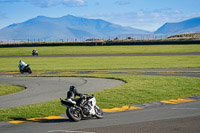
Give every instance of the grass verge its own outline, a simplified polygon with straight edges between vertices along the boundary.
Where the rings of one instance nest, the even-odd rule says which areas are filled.
[[[0,51],[0,56],[13,55],[31,55],[32,50],[35,49],[39,51],[39,55],[54,55],[73,54],[117,54],[136,53],[179,53],[196,52],[200,52],[200,45],[194,44],[190,44],[192,45],[156,45],[136,46],[60,46],[36,47],[25,47],[5,48],[1,48]]]
[[[47,58],[43,57],[35,58],[0,58],[0,72],[14,72],[19,71],[18,68],[18,64],[21,59],[24,61],[28,64],[29,64],[33,71],[53,71],[51,72],[58,71],[80,70],[95,70],[100,69],[98,70],[107,69],[121,69],[142,68],[199,68],[200,66],[200,56],[196,55],[190,55],[192,56],[187,55],[189,56],[130,56],[124,57],[118,56],[114,57],[56,57],[51,57]]]
[[[24,87],[19,86],[7,85],[0,84],[0,96],[6,95],[9,94],[18,92],[24,90]]]
[[[157,101],[173,99],[196,95],[200,94],[200,78],[182,77],[175,77],[155,76],[133,75],[125,75],[95,74],[88,75],[68,75],[67,76],[100,77],[116,79],[120,79],[127,82],[126,84],[113,88],[93,93],[97,100],[97,104],[102,108],[120,107],[124,105],[140,104],[145,103],[149,103]],[[0,109],[0,121],[18,120],[22,120],[28,118],[41,117],[53,115],[59,115],[65,113],[65,107],[61,106],[59,99],[52,101],[19,107],[13,108],[4,109]],[[45,75],[48,76],[56,76],[54,75]],[[59,76],[66,76],[66,75],[56,75]]]

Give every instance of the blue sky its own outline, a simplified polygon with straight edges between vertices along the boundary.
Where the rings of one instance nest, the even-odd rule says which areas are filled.
[[[135,28],[143,29],[145,30],[154,31],[165,23],[168,22],[177,22],[181,21],[195,17],[200,17],[200,10],[199,6],[200,4],[200,0],[0,0],[0,29],[14,23],[19,23],[38,16],[57,17],[61,17],[70,14],[76,16],[90,18],[99,19],[103,19],[110,22],[124,26],[129,26]]]

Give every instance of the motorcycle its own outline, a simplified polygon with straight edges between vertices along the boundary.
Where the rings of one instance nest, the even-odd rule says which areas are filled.
[[[38,55],[37,56],[39,55],[38,52],[39,51],[34,50],[32,52],[32,56]]]
[[[25,73],[23,72],[28,72],[30,75],[32,72],[32,71],[30,67],[29,66],[31,65],[27,64],[27,66],[26,66],[22,69],[20,69],[21,74]]]
[[[67,107],[66,111],[66,115],[67,115],[69,119],[75,122],[77,122],[81,120],[83,118],[91,118],[95,117],[99,119],[102,119],[103,117],[103,113],[102,109],[97,106],[96,103],[96,99],[93,95],[91,96],[87,95],[83,95],[81,98],[83,99],[83,103],[81,107],[77,105],[76,106],[76,102],[71,100],[72,99],[68,99],[64,100],[60,98],[61,104],[66,107]]]

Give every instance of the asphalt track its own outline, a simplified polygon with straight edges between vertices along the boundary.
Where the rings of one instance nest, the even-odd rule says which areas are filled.
[[[184,103],[175,105],[167,105],[155,107],[152,107],[140,110],[129,111],[113,113],[105,114],[104,119],[99,119],[83,120],[79,122],[72,122],[67,119],[57,120],[38,122],[29,123],[15,124],[7,124],[0,126],[1,133],[74,133],[71,131],[79,131],[80,133],[84,133],[83,131],[87,132],[106,133],[199,133],[200,131],[200,100],[188,103]]]
[[[58,119],[46,121],[37,122],[29,123],[17,124],[0,123],[0,132],[3,133],[60,133],[71,133],[73,132],[78,133],[82,133],[86,132],[91,133],[134,133],[196,133],[200,133],[200,100],[196,98],[196,101],[191,102],[172,105],[173,104],[168,104],[150,107],[144,109],[138,110],[129,111],[112,113],[106,113],[104,119],[96,120],[98,119],[84,120],[77,123],[72,122],[67,119]],[[26,86],[29,88],[23,91],[25,92],[30,88],[40,88],[40,92],[46,84],[47,85],[52,82],[53,86],[52,87],[48,86],[46,88],[51,87],[43,92],[48,93],[50,90],[54,92],[59,90],[62,94],[59,94],[59,96],[64,97],[66,93],[66,88],[73,84],[79,86],[81,92],[87,93],[99,90],[90,90],[95,88],[97,84],[92,78],[77,78],[76,80],[74,78],[67,80],[63,78],[53,78],[53,82],[51,77],[45,81],[45,78],[25,78],[17,77],[16,79],[12,79],[16,77],[4,76],[0,77],[0,82],[4,80],[9,84]],[[200,77],[198,73],[190,72],[184,73],[180,72],[175,74],[166,74],[169,76],[185,76],[196,77]],[[161,73],[142,73],[147,75],[167,75]],[[104,89],[108,88],[105,83],[100,82],[100,90],[104,84],[105,85]],[[11,93],[10,98],[16,94],[12,94]],[[28,84],[24,82],[30,80]],[[34,94],[39,96],[39,93]],[[29,93],[34,91],[30,89],[31,90]],[[58,88],[54,90],[53,88]],[[119,85],[124,83],[120,83]]]
[[[108,79],[94,78],[89,78],[61,77],[20,77],[4,76],[0,76],[0,84],[8,84],[22,86],[28,88],[20,92],[8,95],[0,96],[0,108],[5,108],[14,107],[18,106],[31,104],[48,101],[55,99],[60,99],[58,98],[66,97],[66,93],[68,90],[69,86],[73,85],[77,87],[77,90],[83,93],[88,93],[95,92],[101,90],[110,88],[124,84],[124,82],[117,80]]]

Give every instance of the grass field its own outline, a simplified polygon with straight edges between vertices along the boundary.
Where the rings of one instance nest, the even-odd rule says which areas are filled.
[[[18,72],[18,66],[19,60],[22,60],[29,64],[33,71],[40,71],[44,72],[48,71],[52,72],[61,71],[86,71],[107,69],[111,71],[114,69],[143,68],[200,68],[200,56],[188,55],[186,56],[130,56],[122,57],[118,56],[104,57],[48,57],[50,58],[41,57],[27,58],[29,57],[13,58],[0,58],[0,72]],[[94,93],[97,99],[97,103],[102,108],[120,107],[126,105],[139,104],[186,97],[200,94],[200,78],[182,77],[149,76],[133,75],[119,75],[105,74],[107,75],[100,74],[84,75],[78,74],[80,75],[47,75],[50,76],[81,76],[98,77],[120,79],[128,83],[118,87]],[[200,45],[152,45],[150,46],[114,46],[70,47],[38,47],[36,48],[41,55],[56,54],[105,54],[128,53],[175,53],[196,52],[200,52]],[[61,106],[59,100],[54,100],[48,102],[7,109],[0,109],[0,121],[5,121],[17,119],[23,119],[35,117],[39,117],[53,115],[65,114],[65,108]],[[11,55],[31,55],[32,47],[28,48],[0,48],[0,56]],[[41,76],[40,74],[35,76]]]
[[[67,46],[41,47],[26,47],[6,48],[0,48],[0,56],[13,55],[31,55],[32,50],[34,49],[38,50],[40,56],[41,55],[54,55],[73,54],[115,54],[120,53],[118,54],[135,53],[179,53],[196,52],[200,52],[200,45],[194,45],[190,44],[192,45],[159,45],[139,46]]]
[[[11,71],[12,72],[19,71],[18,68],[18,63],[21,59],[27,63],[28,64],[29,64],[33,71],[59,71],[80,70],[86,70],[107,69],[118,69],[139,68],[189,68],[200,67],[200,56],[137,56],[139,57],[132,56],[122,57],[118,56],[120,57],[60,57],[54,58],[55,57],[26,58],[0,58],[0,72],[7,72]]]
[[[101,108],[105,108],[120,107],[124,105],[128,105],[145,103],[149,103],[157,101],[173,99],[186,97],[195,95],[200,94],[200,78],[178,77],[151,76],[131,75],[67,75],[70,76],[82,76],[112,78],[120,79],[126,81],[127,83],[121,86],[103,91],[98,92],[94,93],[94,94],[97,99],[97,103]],[[13,108],[4,109],[0,109],[0,121],[18,120],[22,120],[28,118],[40,117],[53,115],[57,115],[64,114],[66,108],[61,105],[59,99],[51,101],[37,104],[24,106]],[[67,76],[65,75],[58,75],[61,76]],[[52,76],[54,75],[49,75]]]
[[[24,87],[9,85],[1,85],[0,83],[0,96],[9,94],[17,92],[24,90]]]

